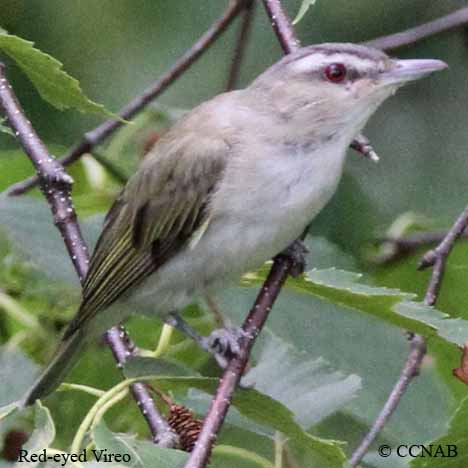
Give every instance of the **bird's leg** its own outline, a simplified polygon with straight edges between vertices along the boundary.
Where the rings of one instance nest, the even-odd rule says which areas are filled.
[[[293,266],[289,274],[294,277],[300,276],[305,270],[306,266],[306,261],[305,257],[309,251],[302,240],[297,239],[293,243],[280,253],[276,256],[281,256],[289,258],[293,262]]]
[[[207,337],[202,336],[195,330],[176,312],[172,312],[165,317],[165,322],[188,336],[196,342],[200,347],[214,356],[220,367],[224,369],[231,358],[239,353],[240,349],[240,341],[244,335],[242,328],[231,327],[216,329]]]
[[[216,325],[220,328],[227,328],[231,326],[229,319],[225,315],[220,307],[218,302],[215,297],[211,293],[205,292],[204,297],[207,306],[213,315]]]

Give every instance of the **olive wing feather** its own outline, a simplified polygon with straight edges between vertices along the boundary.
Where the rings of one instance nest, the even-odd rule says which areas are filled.
[[[127,293],[180,251],[194,235],[199,237],[198,229],[205,230],[209,221],[209,198],[222,176],[225,164],[226,143],[222,142],[218,144],[212,140],[211,145],[213,151],[202,154],[180,150],[171,152],[154,151],[130,180],[110,210],[106,218],[102,232],[95,249],[83,288],[82,301],[77,314],[66,330],[64,339],[72,335],[83,323]]]

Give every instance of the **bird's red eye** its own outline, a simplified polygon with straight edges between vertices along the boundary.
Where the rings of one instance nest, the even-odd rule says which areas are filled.
[[[325,71],[325,75],[328,80],[334,83],[338,83],[343,81],[346,77],[347,71],[346,66],[341,63],[334,63],[327,66],[326,65]]]

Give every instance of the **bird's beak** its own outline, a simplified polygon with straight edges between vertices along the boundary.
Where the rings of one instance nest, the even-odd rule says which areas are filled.
[[[402,85],[408,82],[416,80],[425,77],[434,72],[448,68],[448,65],[444,61],[429,59],[422,59],[400,60],[396,59],[392,61],[392,67],[381,74],[382,81],[385,85],[389,84]]]

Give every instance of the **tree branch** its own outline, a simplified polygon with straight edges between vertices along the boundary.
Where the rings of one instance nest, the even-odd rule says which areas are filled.
[[[373,425],[368,433],[361,442],[351,457],[350,464],[354,467],[358,465],[389,419],[396,409],[401,399],[412,381],[419,373],[420,367],[426,352],[426,342],[423,336],[417,335],[411,335],[411,349],[409,355],[400,375],[385,404]],[[462,234],[468,225],[468,206],[467,206],[437,247],[427,252],[421,261],[419,270],[425,268],[432,266],[433,270],[425,296],[424,303],[429,306],[433,306],[436,303],[442,282],[446,263],[449,255],[456,241]]]
[[[281,0],[263,0],[264,6],[278,40],[285,54],[288,54],[294,52],[299,49],[301,45],[299,40],[295,33],[291,22],[289,18],[282,7]]]
[[[4,73],[4,66],[0,63],[0,108],[5,114],[11,127],[25,152],[33,164],[36,170],[40,187],[52,211],[54,222],[60,233],[81,283],[83,283],[88,269],[89,257],[87,246],[83,239],[72,202],[71,195],[72,178],[65,171],[63,167],[48,151],[27,119]],[[141,383],[132,384],[131,391],[136,401],[148,423],[154,439],[158,441],[158,437],[164,425],[164,435],[170,433],[170,428],[161,417],[153,403],[150,394]],[[120,367],[133,352],[135,348],[126,338],[122,331],[115,327],[107,333],[107,340]]]
[[[246,0],[242,18],[242,20],[238,34],[236,45],[232,59],[231,66],[229,71],[226,89],[228,91],[235,89],[239,78],[240,68],[251,31],[252,23],[254,14],[255,6],[254,0]]]
[[[259,293],[255,302],[242,326],[245,336],[241,345],[240,353],[230,361],[221,378],[216,392],[204,421],[202,429],[194,449],[185,468],[203,468],[208,462],[214,442],[227,414],[235,390],[239,382],[249,358],[251,350],[266,321],[276,299],[292,267],[292,263],[289,258],[278,256],[275,261],[263,286]]]
[[[177,436],[173,431],[165,419],[156,408],[147,385],[140,382],[136,382],[130,386],[130,391],[151,430],[153,441],[162,447],[173,448]],[[123,326],[115,326],[106,332],[105,336],[106,340],[112,351],[113,355],[118,367],[122,368],[127,359],[135,354],[137,349]]]
[[[118,114],[123,119],[128,120],[132,118],[165,90],[191,66],[225,30],[243,8],[246,0],[230,0],[228,7],[219,19],[215,21],[207,31],[157,80],[144,91],[121,109]],[[72,148],[59,162],[64,166],[71,164],[98,145],[124,124],[121,120],[109,119],[91,131],[84,134],[83,139]],[[21,195],[37,185],[40,180],[36,175],[13,185],[6,191],[9,196]]]
[[[365,45],[379,49],[386,50],[391,50],[412,44],[428,37],[466,25],[468,22],[468,7],[464,7],[452,13],[416,27],[394,34],[380,37],[363,43]]]
[[[89,255],[79,227],[74,209],[71,200],[71,187],[74,180],[65,172],[63,168],[49,152],[37,135],[31,124],[27,119],[5,75],[5,66],[0,63],[0,105],[11,127],[25,152],[33,164],[40,182],[40,187],[51,208],[54,223],[58,229],[63,239],[72,262],[81,282],[82,282],[87,273]]]

